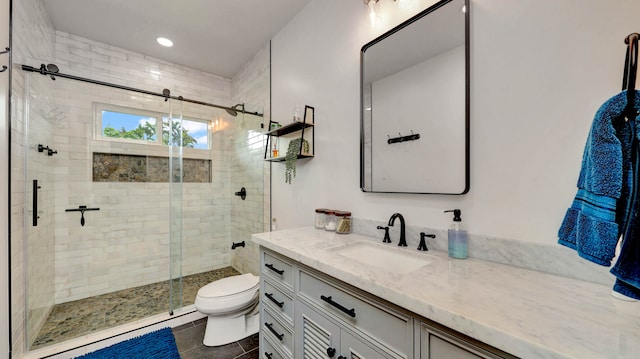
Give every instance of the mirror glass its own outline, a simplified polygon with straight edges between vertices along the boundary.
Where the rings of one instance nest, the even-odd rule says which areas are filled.
[[[469,187],[469,7],[468,0],[445,0],[437,3],[362,47],[361,60],[361,189],[367,192],[387,192],[453,194],[465,194]]]

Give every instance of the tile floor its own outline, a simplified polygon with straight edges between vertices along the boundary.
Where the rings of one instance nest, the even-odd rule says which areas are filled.
[[[168,311],[169,281],[161,282],[114,292],[70,302],[55,305],[37,337],[32,345],[31,350],[106,329]],[[183,306],[193,304],[199,288],[218,279],[239,274],[233,267],[226,267],[210,271],[183,277]]]
[[[202,344],[206,323],[206,318],[174,328],[173,332],[181,359],[259,359],[259,338],[258,334],[253,335],[239,341],[226,345],[215,347],[207,347]]]

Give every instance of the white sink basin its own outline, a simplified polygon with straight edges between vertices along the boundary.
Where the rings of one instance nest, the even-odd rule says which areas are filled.
[[[431,261],[427,254],[413,253],[395,247],[383,245],[365,241],[358,241],[341,246],[332,248],[330,250],[341,256],[349,258],[362,264],[373,266],[393,272],[400,273],[407,273],[418,269],[431,263]]]

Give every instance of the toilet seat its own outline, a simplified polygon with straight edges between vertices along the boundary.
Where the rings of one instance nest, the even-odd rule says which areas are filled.
[[[196,297],[195,305],[198,311],[208,314],[221,314],[232,313],[249,308],[254,306],[258,298],[259,282],[259,277],[249,273],[246,274],[223,278],[206,285],[199,290]]]
[[[215,281],[204,286],[198,290],[198,296],[205,298],[218,298],[236,295],[248,291],[255,290],[259,285],[259,277],[249,273],[228,277]]]

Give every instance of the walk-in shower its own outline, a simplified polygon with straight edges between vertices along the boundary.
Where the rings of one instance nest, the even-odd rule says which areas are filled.
[[[23,66],[24,98],[16,112],[21,153],[13,155],[23,159],[21,185],[26,205],[23,213],[26,348],[34,349],[160,313],[173,313],[193,303],[197,288],[216,279],[237,273],[230,265],[231,243],[250,239],[250,234],[264,231],[264,179],[262,109],[244,103],[230,107],[175,96],[167,89],[157,93],[103,81],[68,75],[54,64],[38,66]],[[245,201],[233,194],[243,186],[246,190]],[[65,310],[80,319],[72,322]]]

